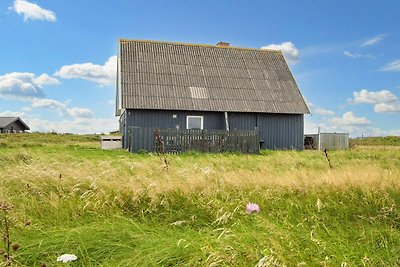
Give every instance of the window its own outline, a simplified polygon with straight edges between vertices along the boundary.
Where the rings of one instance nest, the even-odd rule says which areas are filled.
[[[187,116],[186,127],[188,129],[203,129],[203,116]]]

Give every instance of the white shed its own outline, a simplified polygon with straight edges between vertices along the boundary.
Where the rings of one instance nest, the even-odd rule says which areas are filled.
[[[122,136],[118,136],[109,135],[105,136],[101,136],[100,139],[101,137],[100,143],[101,149],[110,150],[114,149],[118,149],[122,148]]]

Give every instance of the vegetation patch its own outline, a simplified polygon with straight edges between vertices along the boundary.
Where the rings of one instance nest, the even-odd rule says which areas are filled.
[[[258,155],[186,153],[166,156],[169,168],[165,168],[164,158],[152,153],[131,154],[123,150],[108,151],[100,150],[97,138],[90,136],[44,134],[22,134],[18,135],[0,135],[0,142],[7,144],[12,140],[12,145],[0,146],[0,203],[7,208],[6,220],[3,211],[0,226],[3,237],[7,227],[9,243],[20,245],[15,251],[9,249],[9,260],[0,264],[15,266],[184,266],[397,266],[400,262],[400,186],[400,155],[397,147],[365,146],[358,145],[347,151],[329,151],[332,169],[321,151],[263,151]],[[62,254],[75,254],[78,260],[65,264],[56,261]],[[248,212],[249,203],[256,204],[255,212]],[[7,253],[7,243],[1,243],[2,254]]]

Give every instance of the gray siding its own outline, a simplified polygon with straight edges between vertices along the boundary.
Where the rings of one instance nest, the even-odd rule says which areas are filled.
[[[0,128],[0,132],[4,133],[9,132],[22,132],[26,130],[26,128],[23,124],[18,121],[17,121],[10,124],[3,128]]]
[[[304,123],[302,114],[269,114],[247,113],[228,113],[229,123],[230,129],[245,130],[253,130],[258,129],[260,132],[260,140],[263,141],[262,148],[269,149],[303,149],[303,141]],[[186,129],[186,116],[191,115],[204,117],[204,129],[213,130],[225,130],[225,118],[223,112],[170,111],[144,110],[132,110],[128,109],[121,115],[120,122],[121,132],[124,136],[124,144],[126,144],[127,132],[128,126],[145,127],[170,128]],[[172,117],[176,114],[176,118]]]
[[[260,132],[261,148],[268,149],[303,149],[303,140],[304,124],[303,115],[299,114],[268,114],[246,113],[229,113],[229,125],[230,129],[245,130],[251,130],[258,129]]]
[[[124,147],[126,147],[127,141],[127,135],[128,127],[132,126],[148,128],[163,128],[186,129],[186,118],[188,115],[199,116],[204,116],[204,123],[203,128],[213,130],[224,130],[224,113],[210,112],[182,111],[171,111],[167,110],[163,111],[151,110],[137,110],[127,109],[121,117],[123,122],[124,126],[120,126],[122,130],[121,132],[124,136],[123,140],[124,144]],[[172,117],[176,114],[176,118]]]
[[[259,121],[260,139],[264,141],[263,148],[272,149],[294,149],[303,150],[303,145],[304,122],[303,115],[298,115],[290,114],[292,115],[276,114],[259,114]]]
[[[207,112],[185,111],[174,111],[138,110],[125,110],[126,116],[126,125],[130,126],[147,127],[169,128],[173,128],[186,129],[186,118],[188,115],[199,116],[204,116],[204,129],[219,130],[224,129],[224,114],[220,112]],[[173,115],[176,115],[176,118],[173,118]]]

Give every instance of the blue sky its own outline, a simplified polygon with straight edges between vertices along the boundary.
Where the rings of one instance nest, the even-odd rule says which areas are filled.
[[[350,132],[351,136],[388,135],[400,135],[400,4],[399,0],[371,1],[307,1],[216,1],[145,1],[57,0],[0,0],[0,116],[20,116],[35,131],[53,131],[80,133],[107,132],[118,128],[114,112],[117,42],[120,38],[184,42],[191,43],[214,44],[220,41],[230,42],[232,46],[259,48],[265,47],[282,50],[313,115],[305,115],[305,133],[316,132],[319,125],[322,131]]]

